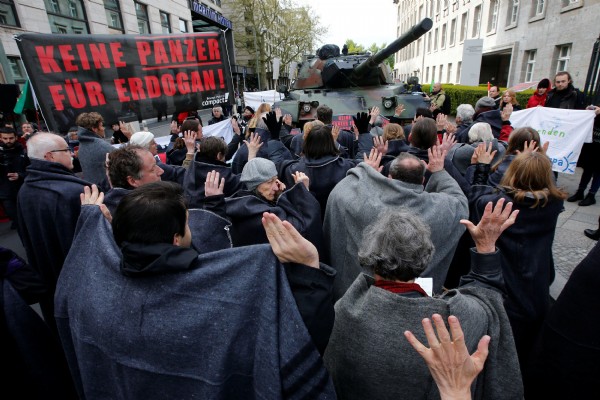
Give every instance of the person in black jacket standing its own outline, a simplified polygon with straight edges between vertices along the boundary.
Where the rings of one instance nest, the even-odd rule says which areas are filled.
[[[4,208],[6,214],[12,221],[11,229],[16,229],[17,225],[17,216],[16,209],[17,195],[26,175],[26,168],[29,162],[23,147],[17,140],[16,133],[12,130],[3,128],[0,132],[0,202]]]

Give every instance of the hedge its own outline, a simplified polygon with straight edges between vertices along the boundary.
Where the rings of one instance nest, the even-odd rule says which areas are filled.
[[[481,97],[487,96],[487,86],[468,86],[448,84],[442,84],[442,87],[446,94],[450,96],[451,100],[451,115],[456,116],[456,108],[461,104],[470,104],[474,106]],[[516,93],[518,103],[522,108],[526,107],[528,100],[536,89],[529,89],[527,90]],[[428,93],[431,85],[429,84],[421,84],[423,92]],[[501,93],[507,88],[500,88]]]

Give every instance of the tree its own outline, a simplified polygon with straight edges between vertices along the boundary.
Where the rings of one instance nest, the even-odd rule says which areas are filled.
[[[376,54],[379,51],[386,47],[386,42],[379,46],[375,43],[372,44],[367,48],[360,44],[355,43],[352,39],[347,39],[345,43],[348,48],[348,53],[363,53],[368,51],[372,54]],[[395,62],[394,55],[390,55],[384,62],[389,65],[392,70],[393,70]]]
[[[249,56],[248,65],[255,67],[258,60],[261,83],[261,87],[266,87],[266,71],[268,66],[272,66],[272,62],[275,57],[280,58],[281,62],[280,72],[284,72],[291,61],[299,61],[304,54],[313,52],[317,40],[326,32],[326,28],[321,25],[319,16],[308,6],[298,6],[291,0],[224,0],[222,9],[229,10],[228,16],[231,20],[235,29],[235,43],[236,53],[240,59],[245,55]]]

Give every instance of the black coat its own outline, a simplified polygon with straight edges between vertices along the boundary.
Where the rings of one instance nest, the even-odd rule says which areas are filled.
[[[185,172],[186,174],[186,169],[181,166],[175,165],[165,164],[156,157],[157,161],[157,165],[164,171],[161,176],[161,180],[164,181],[174,182],[183,185],[184,178]]]
[[[280,180],[286,184],[286,187],[291,187],[295,184],[292,174],[298,171],[305,173],[310,178],[310,193],[316,198],[320,205],[321,209],[321,218],[324,219],[324,215],[329,195],[338,182],[345,178],[348,170],[355,167],[358,163],[357,161],[345,159],[337,155],[332,155],[317,159],[308,159],[303,156],[298,161],[287,164],[282,164],[280,172]]]
[[[220,173],[220,178],[225,178],[224,193],[225,197],[230,197],[241,189],[240,176],[232,173],[232,170],[224,163],[218,161],[200,157],[197,155],[195,159],[189,166],[185,175],[183,185],[184,189],[184,193],[188,202],[188,208],[203,208],[205,196],[205,184],[208,173],[214,170]]]
[[[20,143],[16,142],[14,147],[8,148],[0,145],[0,199],[16,199],[17,195],[26,175],[26,169],[29,164],[29,160],[22,145]],[[10,181],[6,174],[14,172],[18,173],[19,177],[16,181]]]
[[[269,243],[261,220],[264,212],[274,213],[282,220],[288,221],[299,231],[301,235],[310,241],[319,249],[322,245],[322,230],[320,206],[317,200],[308,192],[303,184],[296,185],[282,193],[275,203],[269,202],[243,189],[230,198],[225,199],[227,216],[232,223],[231,234],[234,247],[265,243]]]
[[[80,196],[84,187],[92,184],[77,177],[61,164],[37,159],[31,159],[31,164],[27,169],[28,174],[18,195],[18,216],[20,236],[27,253],[28,263],[38,272],[47,288],[47,295],[44,301],[40,301],[45,317],[53,317],[53,297],[57,280],[72,243],[81,207]]]
[[[513,202],[513,210],[519,210],[519,214],[514,225],[505,230],[496,242],[496,246],[501,250],[503,273],[507,294],[505,306],[513,331],[520,359],[524,359],[530,350],[549,307],[549,288],[555,276],[552,247],[558,217],[563,209],[563,200],[550,199],[546,205],[532,208],[533,198],[527,198],[522,202],[517,202],[505,191],[482,185],[473,185],[470,197],[470,218],[473,223],[478,223],[482,216],[486,205],[490,201],[495,204],[500,198],[506,199],[506,203]],[[475,182],[481,182],[486,176],[479,176],[479,171],[475,176]]]

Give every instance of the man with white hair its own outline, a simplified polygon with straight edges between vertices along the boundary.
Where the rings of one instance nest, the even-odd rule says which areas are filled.
[[[460,104],[457,108],[455,121],[457,128],[455,138],[458,143],[467,143],[468,140],[467,129],[473,123],[473,119],[475,112],[475,110],[472,105],[468,104]]]
[[[213,107],[212,112],[213,117],[208,121],[208,125],[216,124],[217,123],[225,120],[226,118],[223,114],[223,110],[221,106],[217,106]]]
[[[456,143],[449,152],[447,157],[451,160],[459,172],[464,176],[468,167],[471,165],[471,158],[478,145],[482,143],[492,143],[492,150],[497,151],[491,163],[493,165],[499,161],[505,153],[506,147],[494,137],[491,127],[488,123],[482,122],[477,122],[471,126],[467,133],[468,139],[468,143]]]
[[[183,185],[184,176],[185,176],[186,169],[180,166],[167,164],[163,163],[158,156],[158,146],[154,139],[154,134],[148,131],[141,131],[133,134],[130,139],[129,144],[136,145],[144,148],[151,152],[156,161],[156,165],[165,172],[161,176],[161,181],[170,181]]]
[[[72,243],[80,210],[80,194],[85,186],[92,185],[72,174],[73,162],[71,149],[62,137],[51,133],[38,133],[28,141],[27,152],[31,163],[27,170],[28,174],[17,197],[19,229],[24,246],[26,250],[29,264],[38,272],[46,286],[47,292],[40,304],[43,315],[48,325],[55,330],[53,299],[57,280],[65,259]]]

